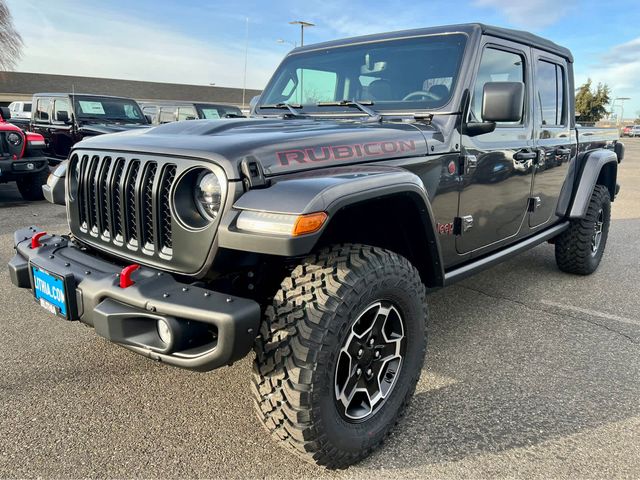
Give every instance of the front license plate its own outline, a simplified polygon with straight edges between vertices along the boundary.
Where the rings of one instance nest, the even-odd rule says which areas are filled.
[[[64,280],[60,277],[46,271],[36,266],[32,266],[33,281],[35,298],[39,301],[40,305],[50,312],[68,319],[68,312]]]

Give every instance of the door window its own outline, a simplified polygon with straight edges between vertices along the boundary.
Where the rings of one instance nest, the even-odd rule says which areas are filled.
[[[176,109],[174,108],[161,108],[159,116],[159,123],[167,123],[171,122],[176,121]]]
[[[178,110],[178,121],[187,120],[193,120],[197,118],[195,110],[193,107],[179,107]]]
[[[47,123],[49,122],[49,110],[51,102],[50,98],[39,98],[37,101],[36,113],[35,117],[37,121]]]
[[[483,53],[476,80],[473,93],[472,106],[470,114],[472,121],[483,121],[481,117],[484,85],[489,82],[525,82],[524,57],[520,54],[494,48],[486,48]],[[498,125],[518,124],[523,122],[502,122]]]
[[[538,60],[536,72],[536,86],[537,90],[536,99],[536,103],[540,112],[541,120],[541,125],[548,126],[558,126],[562,125],[566,122],[565,115],[564,100],[565,96],[564,79],[564,69],[559,65],[542,60]]]
[[[56,99],[54,102],[54,107],[53,112],[55,121],[64,121],[64,114],[66,113],[67,120],[71,118],[70,107],[70,102],[66,99]]]

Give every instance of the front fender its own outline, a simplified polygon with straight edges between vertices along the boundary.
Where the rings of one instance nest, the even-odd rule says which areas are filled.
[[[219,247],[284,256],[301,256],[311,252],[336,213],[342,209],[365,201],[400,194],[409,194],[419,207],[422,219],[420,227],[425,229],[427,243],[424,247],[436,261],[438,270],[442,268],[441,256],[430,204],[424,185],[418,176],[402,168],[386,166],[354,166],[319,170],[291,175],[273,179],[270,187],[248,191],[235,202],[233,209],[223,217],[218,233]],[[298,237],[283,235],[268,235],[251,233],[239,230],[236,226],[237,216],[244,210],[295,215],[324,211],[330,216],[318,232]]]
[[[599,149],[586,153],[579,176],[576,182],[576,186],[568,216],[570,218],[583,218],[586,213],[590,199],[596,184],[601,184],[606,186],[609,190],[612,202],[615,196],[616,188],[618,158],[615,152],[607,149]]]

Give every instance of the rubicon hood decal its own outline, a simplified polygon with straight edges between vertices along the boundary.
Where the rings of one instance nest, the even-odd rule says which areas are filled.
[[[311,148],[284,150],[276,152],[276,156],[282,166],[286,166],[297,163],[303,164],[308,163],[328,161],[340,161],[359,160],[378,157],[385,155],[391,155],[399,153],[416,152],[415,140],[406,140],[404,141],[394,141],[370,142],[361,144],[330,146],[319,146]]]

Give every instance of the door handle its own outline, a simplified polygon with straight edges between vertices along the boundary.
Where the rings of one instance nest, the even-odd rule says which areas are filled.
[[[567,155],[571,154],[571,148],[558,148],[555,150],[555,154],[558,155]]]
[[[536,159],[539,153],[535,152],[519,151],[520,152],[516,152],[513,156],[514,160],[519,161],[523,161]]]

